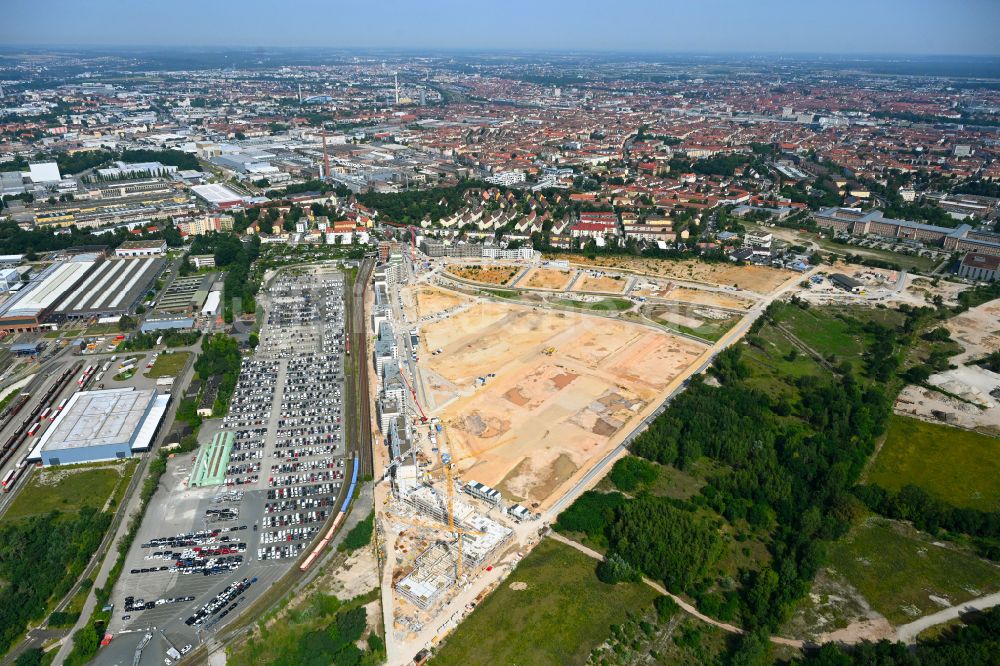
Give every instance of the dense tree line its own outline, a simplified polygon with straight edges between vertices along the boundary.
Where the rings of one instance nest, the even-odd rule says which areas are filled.
[[[979,510],[965,507],[956,507],[935,498],[918,486],[907,484],[896,493],[874,485],[858,485],[852,492],[872,511],[887,517],[911,522],[920,529],[936,535],[945,530],[976,537],[982,554],[994,560],[1000,560],[1000,512]]]
[[[111,521],[111,514],[98,511],[92,507],[83,507],[74,515],[55,512],[18,521],[9,521],[0,530],[0,577],[5,582],[0,591],[0,653],[6,652],[25,629],[30,621],[41,617],[51,599],[65,595],[82,572],[98,546]]]
[[[776,399],[746,384],[749,372],[743,363],[739,346],[720,355],[712,371],[722,385],[713,388],[698,377],[632,444],[633,454],[684,469],[704,455],[727,465],[727,473],[712,476],[695,502],[707,505],[731,522],[746,520],[752,527],[772,531],[771,564],[757,572],[743,572],[740,595],[707,593],[705,581],[688,576],[672,581],[697,598],[704,610],[732,618],[737,606],[746,625],[773,628],[781,622],[796,600],[805,594],[824,557],[823,542],[845,533],[852,517],[850,489],[872,451],[874,439],[883,432],[891,402],[877,384],[864,385],[850,373],[823,379],[806,376],[794,382],[796,399]],[[649,559],[662,545],[641,542],[642,548],[634,548],[637,536],[617,522],[630,514],[628,508],[616,510],[608,532],[611,547],[650,575]],[[668,529],[666,533],[683,533],[688,542],[699,543],[691,532]],[[711,554],[712,543],[695,549],[696,554]],[[649,539],[658,539],[658,528],[652,528]],[[692,528],[711,531],[706,524]]]
[[[467,190],[490,186],[478,181],[469,180],[452,187],[412,190],[400,193],[380,193],[372,191],[358,196],[358,201],[365,205],[378,211],[381,220],[410,225],[418,225],[423,219],[428,218],[433,222],[438,222],[444,217],[456,212],[466,205],[464,195]]]
[[[616,487],[625,492],[631,492],[641,487],[650,485],[658,478],[659,470],[656,465],[635,456],[627,456],[616,461],[610,472],[609,477]]]
[[[202,351],[194,366],[199,378],[203,381],[207,381],[211,377],[220,377],[218,393],[213,410],[217,414],[224,413],[237,383],[241,360],[238,344],[234,338],[222,333],[218,333],[212,336],[205,336],[202,341]]]
[[[196,343],[201,337],[201,332],[197,331],[170,330],[162,332],[138,332],[130,336],[123,345],[124,351],[144,351],[153,349],[158,338],[162,335],[164,344],[168,347],[184,347]]]
[[[255,296],[259,289],[259,283],[249,280],[251,264],[259,257],[260,241],[256,235],[250,237],[249,241],[243,242],[235,234],[214,232],[196,237],[192,243],[190,253],[194,255],[210,254],[214,256],[216,267],[226,271],[224,282],[224,307],[227,321],[232,321],[234,304],[239,303],[242,312],[254,312],[256,308]]]
[[[200,171],[201,167],[195,155],[183,151],[172,149],[162,150],[140,149],[129,149],[122,152],[120,156],[121,160],[127,163],[158,162],[167,166],[174,166],[181,170],[189,170]]]
[[[164,232],[146,233],[136,235],[123,228],[100,234],[96,234],[70,226],[57,235],[48,229],[23,230],[13,221],[0,222],[0,245],[6,253],[33,255],[84,245],[99,245],[114,248],[127,240],[166,238]]]
[[[72,154],[68,154],[64,153],[57,156],[56,161],[62,175],[78,174],[89,169],[104,165],[109,163],[118,157],[117,153],[109,151],[80,151]]]
[[[708,568],[722,553],[722,545],[716,532],[703,518],[696,517],[693,511],[679,507],[670,499],[644,494],[636,499],[625,503],[615,511],[615,518],[608,531],[611,552],[620,555],[622,559],[652,578],[663,581],[668,589],[689,590],[707,574]]]
[[[374,513],[370,512],[366,518],[361,521],[349,531],[342,542],[338,547],[338,550],[343,551],[352,552],[366,546],[370,543],[374,528]]]

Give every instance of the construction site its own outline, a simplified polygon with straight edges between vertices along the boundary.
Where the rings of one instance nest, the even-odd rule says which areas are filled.
[[[671,334],[659,326],[503,300],[447,288],[432,269],[424,273],[401,270],[396,278],[376,276],[372,297],[373,329],[379,333],[373,347],[373,391],[384,448],[380,446],[385,482],[376,485],[377,527],[382,555],[385,625],[392,628],[390,644],[421,647],[457,624],[537,541],[557,501],[585,480],[706,356],[708,344]],[[526,270],[517,282],[568,290],[580,287],[612,293],[625,289],[626,280],[596,271],[566,271],[536,267]]]

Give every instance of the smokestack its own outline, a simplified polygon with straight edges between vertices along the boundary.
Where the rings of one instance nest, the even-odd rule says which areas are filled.
[[[298,84],[298,102],[301,107],[302,104],[302,95],[301,84]]]
[[[394,76],[395,100],[395,104],[398,106],[400,102],[399,91],[398,77],[398,73],[395,73]]]
[[[324,164],[323,162],[324,170],[323,179],[327,181],[330,177],[330,165],[328,153],[327,148],[327,136],[325,132],[322,134],[323,140],[323,154]]]

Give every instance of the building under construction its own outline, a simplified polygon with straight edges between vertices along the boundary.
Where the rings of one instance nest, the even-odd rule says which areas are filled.
[[[397,583],[396,590],[401,596],[420,608],[425,610],[434,604],[455,582],[455,559],[451,546],[442,540],[433,544],[417,557],[413,571]]]

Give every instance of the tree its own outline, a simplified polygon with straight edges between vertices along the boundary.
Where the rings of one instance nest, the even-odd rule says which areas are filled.
[[[631,492],[642,486],[649,485],[657,479],[659,471],[655,464],[635,456],[627,456],[616,461],[610,473],[609,477],[618,488],[625,492]]]
[[[607,584],[616,584],[620,582],[638,582],[642,579],[640,572],[615,551],[599,562],[595,571],[598,579]]]

